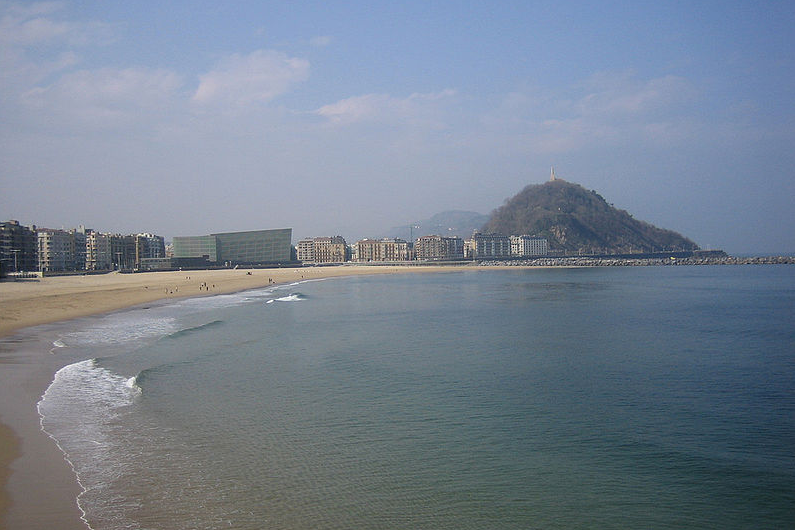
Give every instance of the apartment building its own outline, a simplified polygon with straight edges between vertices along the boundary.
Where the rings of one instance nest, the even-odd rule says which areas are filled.
[[[163,237],[148,233],[135,234],[135,264],[138,269],[142,261],[148,259],[162,259],[166,257],[165,250],[165,242]]]
[[[489,234],[475,233],[470,240],[467,240],[465,247],[466,256],[474,259],[511,257],[511,237],[500,234]]]
[[[350,255],[346,241],[342,236],[335,236],[331,237],[319,237],[300,240],[297,246],[297,260],[308,263],[342,263],[348,260]]]
[[[356,243],[356,260],[360,262],[402,261],[406,261],[411,259],[411,254],[408,242],[401,239],[387,239],[375,240],[367,239],[361,240]]]
[[[464,258],[464,242],[462,238],[456,237],[445,237],[437,235],[419,237],[414,243],[414,252],[416,260],[456,260]]]
[[[76,266],[76,242],[74,233],[65,230],[42,228],[38,228],[37,233],[38,270],[45,272],[58,272],[75,270]]]
[[[86,270],[94,271],[97,270],[110,270],[113,265],[113,261],[111,247],[111,235],[102,233],[92,230],[86,230]]]
[[[135,268],[136,258],[136,239],[134,235],[110,234],[111,255],[112,265],[114,269],[121,270],[131,270]]]
[[[314,246],[314,238],[307,238],[298,241],[296,248],[297,260],[303,262],[312,263],[315,261]]]
[[[4,270],[10,272],[36,271],[38,267],[37,250],[38,244],[35,226],[29,227],[21,225],[17,220],[10,220],[6,222],[0,222],[0,261]]]
[[[541,256],[548,255],[549,251],[547,239],[525,235],[519,236],[510,236],[511,246],[511,255],[516,257],[531,256]]]

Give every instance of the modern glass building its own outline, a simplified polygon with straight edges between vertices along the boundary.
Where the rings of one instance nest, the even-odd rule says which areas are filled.
[[[208,262],[218,265],[251,265],[277,263],[286,263],[291,261],[291,247],[292,228],[211,234],[207,236],[185,236],[175,237],[173,241],[173,255],[175,259],[195,258],[206,258]]]
[[[215,235],[208,235],[206,236],[178,236],[173,238],[173,254],[174,258],[205,258],[210,262],[218,262],[217,247],[217,241]]]

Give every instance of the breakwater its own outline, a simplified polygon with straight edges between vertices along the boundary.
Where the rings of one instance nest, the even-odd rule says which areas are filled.
[[[719,256],[665,257],[646,258],[574,256],[562,257],[549,257],[529,258],[513,260],[490,260],[480,261],[479,264],[485,266],[558,266],[581,267],[622,266],[671,266],[694,265],[759,265],[782,264],[795,264],[795,256],[741,257],[723,255]]]

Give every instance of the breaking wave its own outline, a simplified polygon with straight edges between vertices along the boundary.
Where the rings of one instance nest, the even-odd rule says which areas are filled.
[[[179,338],[187,335],[199,332],[225,324],[223,320],[215,320],[210,322],[196,326],[183,329],[169,334],[163,338],[174,339]]]
[[[306,300],[308,297],[301,293],[297,292],[296,293],[292,293],[286,296],[274,299],[269,300],[265,303],[282,302],[293,302]]]
[[[116,421],[120,410],[134,403],[141,394],[141,390],[136,383],[136,378],[126,378],[100,366],[97,359],[90,359],[68,365],[59,370],[37,405],[42,431],[54,440],[74,472],[82,491],[76,501],[82,513],[82,520],[88,525],[88,515],[83,498],[98,483],[104,469],[102,465],[113,453],[113,439],[109,434],[111,425]]]

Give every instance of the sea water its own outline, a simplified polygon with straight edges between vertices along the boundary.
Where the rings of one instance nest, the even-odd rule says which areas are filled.
[[[53,353],[81,359],[59,371],[39,404],[43,427],[65,452],[84,490],[78,502],[92,529],[281,529],[382,528],[386,529],[785,528],[795,522],[795,266],[705,266],[476,271],[359,277],[310,282],[137,309],[92,319],[54,338]]]

